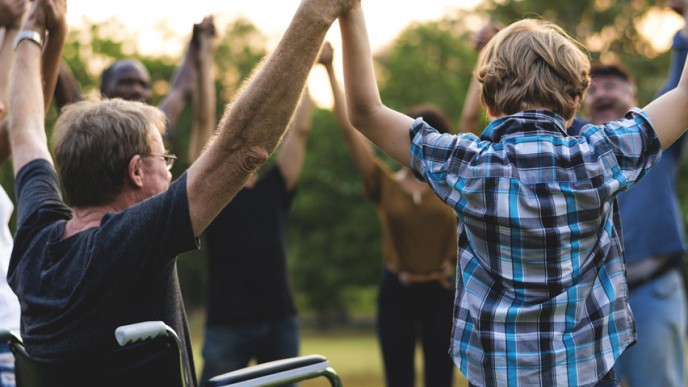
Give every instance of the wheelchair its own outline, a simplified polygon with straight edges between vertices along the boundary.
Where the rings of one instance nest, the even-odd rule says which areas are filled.
[[[148,321],[119,327],[115,331],[115,337],[119,345],[119,349],[96,356],[87,356],[55,362],[45,362],[34,359],[27,353],[19,336],[12,332],[6,331],[0,332],[0,340],[9,344],[15,358],[15,369],[16,383],[18,387],[64,387],[68,386],[81,387],[91,386],[106,387],[125,386],[141,387],[155,386],[184,387],[188,386],[181,359],[181,344],[174,330],[160,321]],[[342,387],[341,379],[323,355],[307,355],[260,364],[213,377],[205,385],[209,387],[231,386],[236,387],[263,386],[276,386],[321,377],[326,378],[332,387]]]

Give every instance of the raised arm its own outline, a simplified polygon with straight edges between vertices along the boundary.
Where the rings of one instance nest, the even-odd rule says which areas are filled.
[[[347,109],[349,118],[354,127],[403,166],[409,167],[410,159],[410,145],[409,131],[414,120],[406,115],[388,108],[381,101],[375,76],[372,55],[363,10],[359,0],[352,10],[340,17],[339,24],[342,33],[344,73],[347,101]]]
[[[481,88],[480,83],[474,76],[472,76],[464,103],[461,116],[459,123],[458,130],[465,133],[470,132],[480,137],[482,130],[480,123],[482,108],[480,93]],[[489,41],[495,35],[500,31],[501,26],[495,23],[488,23],[479,30],[475,37],[474,44],[475,49],[479,53]]]
[[[212,135],[216,124],[216,99],[214,83],[215,79],[214,75],[213,62],[215,50],[215,30],[212,16],[204,18],[202,23],[195,26],[194,36],[198,45],[196,59],[197,74],[194,91],[192,95],[193,121],[189,146],[189,159],[191,163],[196,160]]]
[[[11,151],[9,139],[9,121],[6,117],[0,120],[0,165],[2,165],[8,160],[10,155],[11,155]]]
[[[305,158],[307,140],[310,129],[312,125],[312,112],[314,104],[310,96],[307,87],[303,92],[298,107],[297,107],[284,140],[279,149],[276,162],[285,181],[286,187],[288,191],[292,191],[296,186],[302,170]]]
[[[0,120],[4,117],[6,113],[9,97],[9,85],[10,73],[15,56],[13,44],[17,34],[23,22],[23,17],[28,5],[27,0],[0,0]]]
[[[41,46],[30,39],[22,39],[17,46],[15,64],[13,68],[10,91],[10,141],[13,152],[13,165],[15,174],[26,164],[35,159],[40,158],[52,161],[48,148],[44,125],[45,108],[51,97],[44,97],[43,86],[50,87],[51,81],[54,88],[54,80],[50,77],[56,74],[67,29],[65,16],[66,8],[66,0],[35,0],[22,30],[35,31],[41,37],[47,37],[43,63],[41,63]],[[41,68],[46,72],[46,76],[41,78]],[[52,95],[52,90],[46,90],[48,95]]]
[[[366,192],[371,192],[375,179],[375,168],[376,157],[372,148],[367,139],[353,127],[349,120],[347,112],[346,98],[334,71],[333,64],[333,59],[334,55],[332,46],[328,43],[325,43],[318,62],[326,68],[332,91],[334,103],[334,112],[337,122],[341,129],[350,152],[355,166],[359,173],[363,181]]]
[[[11,151],[9,140],[9,123],[6,115],[9,102],[9,88],[10,74],[15,57],[14,47],[14,42],[19,29],[23,23],[23,18],[27,8],[28,2],[25,0],[0,0],[0,166],[9,158]]]
[[[206,16],[201,23],[194,25],[192,36],[181,64],[173,77],[170,90],[166,97],[160,102],[159,107],[167,116],[169,129],[167,135],[168,137],[173,136],[178,119],[180,115],[188,103],[192,98],[193,91],[197,84],[199,58],[200,36],[202,35],[215,36],[215,29],[212,17]]]
[[[206,150],[188,170],[187,185],[190,215],[195,235],[200,234],[219,212],[244,185],[248,176],[264,163],[280,141],[293,113],[328,29],[340,14],[350,8],[354,0],[303,0],[283,37],[274,51],[247,82],[233,102],[229,104],[220,123],[217,136]]]
[[[472,75],[464,102],[461,117],[458,126],[458,131],[465,133],[472,133],[480,137],[481,132],[480,121],[482,109],[482,105],[480,101],[480,94],[481,86],[479,81]]]
[[[62,61],[60,65],[54,94],[56,107],[60,110],[65,106],[82,100],[80,87],[70,67],[66,62]]]
[[[676,87],[662,95],[653,101],[644,109],[650,117],[654,126],[661,145],[663,150],[667,148],[683,134],[688,126],[688,69],[684,62],[680,78]]]
[[[62,20],[58,21],[51,21],[48,30],[48,34],[44,36],[46,40],[44,51],[43,49],[41,64],[43,99],[45,112],[49,109],[56,85],[61,63],[63,48],[67,33],[67,25],[63,18],[66,11],[66,0],[52,0],[52,3],[56,3],[61,2],[65,3],[65,10],[61,13]]]

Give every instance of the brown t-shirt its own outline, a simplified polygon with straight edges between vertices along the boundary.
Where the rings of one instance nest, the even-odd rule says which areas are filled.
[[[376,204],[381,227],[383,242],[383,259],[385,267],[393,271],[404,271],[416,274],[423,274],[441,270],[442,264],[447,261],[455,265],[457,253],[456,228],[456,216],[453,210],[440,200],[432,190],[425,191],[415,203],[412,194],[404,191],[391,170],[377,159],[375,176],[365,195]]]

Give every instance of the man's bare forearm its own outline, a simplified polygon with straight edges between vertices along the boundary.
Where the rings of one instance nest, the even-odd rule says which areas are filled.
[[[275,50],[247,82],[236,98],[226,109],[214,141],[189,170],[187,185],[191,218],[196,236],[200,233],[229,201],[243,186],[248,176],[264,163],[280,141],[298,102],[310,70],[314,63],[328,29],[340,13],[351,6],[352,0],[303,0],[282,39]]]
[[[305,7],[303,2],[298,12],[304,17],[296,17],[285,34],[282,42],[252,78],[244,92],[239,95],[226,112],[220,128],[220,137],[227,136],[233,137],[224,142],[229,144],[244,143],[248,145],[258,145],[265,148],[270,153],[276,147],[297,103],[310,70],[315,61],[328,28],[334,19],[328,20],[319,17]],[[250,124],[252,128],[249,132],[241,129]]]

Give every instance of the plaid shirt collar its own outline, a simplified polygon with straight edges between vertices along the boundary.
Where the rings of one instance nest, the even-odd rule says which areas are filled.
[[[481,135],[480,139],[484,141],[488,141],[496,143],[500,142],[502,138],[512,135],[524,136],[525,135],[553,135],[557,137],[562,137],[567,135],[566,128],[566,122],[561,116],[553,112],[545,110],[531,110],[521,112],[494,120],[488,125]]]

